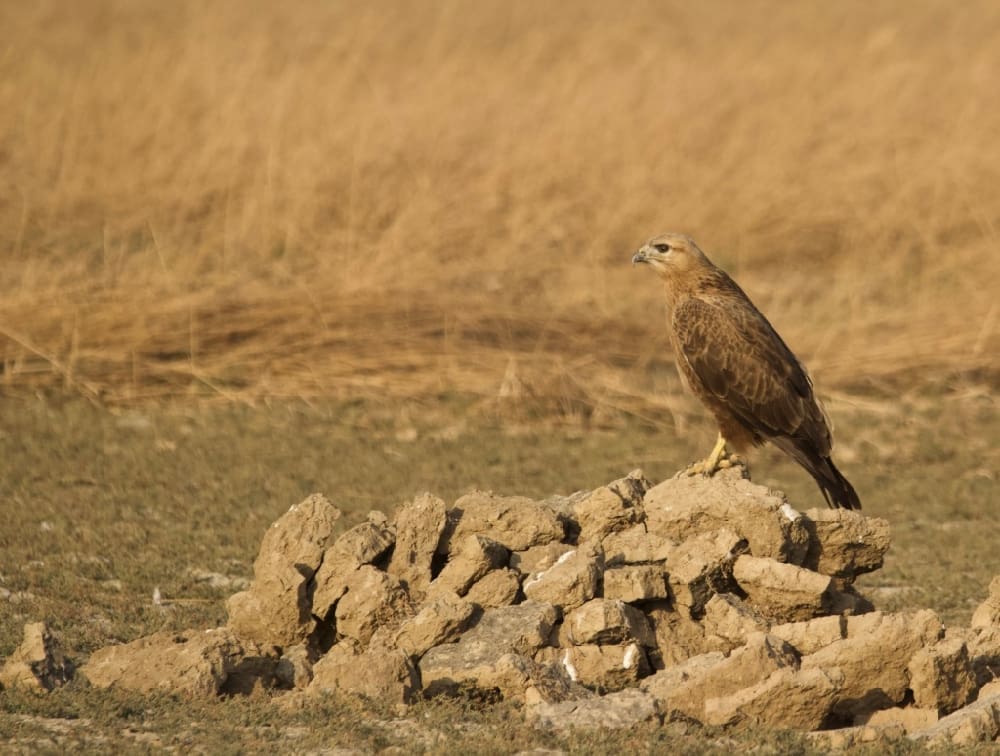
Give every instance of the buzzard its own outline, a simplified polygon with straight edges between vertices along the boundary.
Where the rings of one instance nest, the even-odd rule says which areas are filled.
[[[716,418],[721,432],[710,456],[689,470],[710,475],[718,469],[728,444],[738,451],[770,441],[791,457],[814,478],[831,508],[861,509],[859,496],[831,460],[832,437],[830,427],[813,393],[812,382],[801,364],[772,326],[741,289],[726,273],[714,265],[689,237],[670,233],[651,238],[632,258],[633,263],[649,264],[665,283],[669,333],[682,379]]]

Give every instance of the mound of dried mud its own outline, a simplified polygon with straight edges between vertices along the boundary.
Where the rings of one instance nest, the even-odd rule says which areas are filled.
[[[263,539],[250,588],[228,599],[229,625],[211,630],[160,634],[96,651],[80,671],[94,685],[215,695],[251,692],[255,687],[312,694],[335,690],[405,704],[419,696],[464,695],[522,701],[527,718],[539,727],[616,726],[681,718],[724,727],[764,726],[812,731],[829,746],[905,737],[946,744],[997,739],[1000,722],[1000,577],[968,628],[944,628],[933,611],[879,613],[852,585],[857,575],[878,569],[890,544],[888,522],[845,510],[795,511],[781,494],[753,484],[736,467],[712,477],[676,477],[653,487],[638,471],[593,491],[539,501],[475,491],[450,505],[428,494],[400,506],[393,520],[373,511],[367,521],[334,538],[340,512],[322,495],[311,496],[274,522]],[[49,642],[26,641],[0,672],[0,684],[50,683],[55,668]],[[48,637],[34,625],[31,638]]]

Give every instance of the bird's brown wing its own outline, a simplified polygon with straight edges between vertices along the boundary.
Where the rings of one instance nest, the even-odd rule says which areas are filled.
[[[813,396],[811,383],[803,368],[766,319],[748,300],[735,293],[706,299],[691,297],[680,302],[673,313],[672,324],[679,359],[684,360],[701,385],[692,388],[703,391],[722,404],[749,429],[766,438],[789,437],[807,438],[821,455],[828,455],[830,450],[829,430]]]

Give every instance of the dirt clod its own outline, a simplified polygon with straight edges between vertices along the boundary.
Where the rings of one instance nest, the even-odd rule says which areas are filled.
[[[72,665],[64,656],[57,638],[44,622],[27,623],[24,628],[24,639],[21,644],[0,667],[0,689],[7,687],[25,687],[43,690],[51,690],[60,686],[68,680],[73,671]]]

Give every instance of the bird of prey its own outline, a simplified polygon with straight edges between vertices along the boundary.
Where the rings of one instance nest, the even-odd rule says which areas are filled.
[[[812,382],[800,363],[772,326],[741,289],[726,273],[714,265],[689,237],[670,233],[651,238],[632,258],[633,263],[649,264],[665,284],[669,333],[682,379],[715,417],[721,430],[716,445],[708,458],[688,469],[711,476],[725,459],[727,443],[737,452],[770,441],[792,458],[814,478],[830,507],[860,510],[859,496],[831,460],[832,439],[830,426],[813,393]]]

